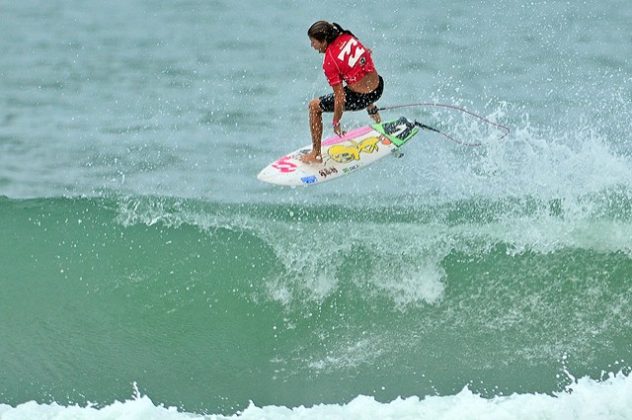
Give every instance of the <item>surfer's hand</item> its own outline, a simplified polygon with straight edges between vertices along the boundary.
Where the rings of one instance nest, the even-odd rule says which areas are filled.
[[[333,129],[334,133],[339,136],[341,136],[345,134],[346,133],[342,130],[340,122],[336,123],[338,124],[334,124]]]

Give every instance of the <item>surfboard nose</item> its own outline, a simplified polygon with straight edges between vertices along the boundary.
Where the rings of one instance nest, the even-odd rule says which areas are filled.
[[[302,185],[300,181],[293,178],[288,178],[287,176],[289,172],[284,172],[270,165],[260,171],[257,175],[257,179],[263,182],[269,183],[277,185],[289,186],[293,186]]]
[[[271,170],[270,166],[268,166],[263,169],[257,174],[257,179],[264,182],[272,182],[274,178],[275,172]]]

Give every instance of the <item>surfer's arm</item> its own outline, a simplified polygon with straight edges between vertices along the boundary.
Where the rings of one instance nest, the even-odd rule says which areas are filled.
[[[334,94],[334,104],[333,123],[338,122],[338,127],[334,126],[334,131],[338,134],[342,134],[342,131],[339,124],[343,114],[345,102],[345,93],[342,82],[333,86],[332,86]]]

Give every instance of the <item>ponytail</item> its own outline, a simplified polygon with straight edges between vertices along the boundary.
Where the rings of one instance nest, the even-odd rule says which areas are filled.
[[[336,28],[340,35],[341,34],[348,34],[356,38],[354,34],[350,31],[342,28],[339,24],[334,22],[334,23],[331,24]]]
[[[330,23],[326,21],[321,20],[314,23],[308,30],[308,36],[322,42],[323,41],[327,41],[328,44],[331,44],[339,35],[344,34],[349,34],[355,37],[351,32],[342,28],[339,24],[335,23]]]

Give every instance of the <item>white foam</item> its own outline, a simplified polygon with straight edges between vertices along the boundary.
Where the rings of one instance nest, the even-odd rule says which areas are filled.
[[[357,289],[369,293],[376,293],[391,299],[395,307],[403,310],[410,306],[437,304],[443,296],[445,286],[443,280],[445,274],[439,263],[451,249],[451,245],[442,246],[441,228],[434,225],[426,226],[393,223],[387,226],[379,223],[338,220],[334,222],[306,223],[295,225],[268,221],[264,226],[258,228],[257,236],[261,238],[274,250],[275,254],[284,267],[281,277],[267,280],[269,298],[286,305],[298,298],[320,302],[339,289],[340,272],[348,272]],[[293,237],[302,239],[298,241],[278,240]]]
[[[321,404],[310,407],[258,406],[252,403],[242,412],[228,416],[218,415],[203,415],[179,411],[175,408],[153,403],[148,396],[135,395],[133,399],[122,402],[116,402],[102,408],[73,406],[63,406],[56,403],[42,405],[32,401],[13,407],[0,403],[0,420],[42,419],[70,420],[157,419],[207,419],[211,420],[230,419],[258,420],[337,419],[492,419],[506,420],[553,419],[598,419],[602,420],[632,418],[632,376],[619,373],[610,375],[604,380],[598,381],[585,377],[568,386],[566,391],[549,395],[536,393],[530,394],[515,394],[487,399],[471,392],[467,387],[455,395],[399,398],[387,403],[378,402],[372,397],[360,395],[345,404]]]

